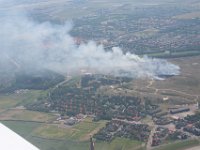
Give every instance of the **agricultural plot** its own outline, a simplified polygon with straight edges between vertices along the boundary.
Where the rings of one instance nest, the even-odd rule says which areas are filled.
[[[55,116],[51,114],[39,112],[24,110],[10,109],[12,110],[8,110],[4,115],[4,113],[0,115],[0,120],[15,120],[28,121],[43,122],[47,122],[53,120],[55,120],[56,116]]]
[[[89,147],[89,135],[93,133],[98,131],[100,128],[104,126],[106,122],[104,121],[93,123],[90,118],[87,118],[86,120],[79,124],[73,127],[66,127],[64,128],[57,125],[48,124],[31,122],[9,121],[2,121],[3,125],[4,124],[22,136],[35,145],[43,150],[55,149],[55,150],[59,149],[66,150],[88,149]],[[142,142],[126,139],[121,138],[117,138],[112,141],[113,142],[107,143],[109,142],[104,142],[96,141],[95,144],[97,150],[106,150],[104,149],[114,150],[118,149],[119,150],[136,150],[142,147]]]
[[[89,118],[85,118],[87,119],[83,121],[72,127],[67,126],[53,125],[46,125],[42,126],[36,130],[35,135],[38,136],[51,139],[71,139],[76,140],[85,141],[89,140],[90,134],[94,134],[94,133],[98,132],[98,130],[105,126],[106,121],[92,122],[93,121]]]
[[[200,142],[197,140],[190,140],[186,141],[173,143],[167,145],[156,149],[157,150],[173,150],[171,149],[176,150],[183,150],[196,146],[200,144]]]
[[[1,121],[1,123],[2,123],[12,130],[25,138],[29,137],[30,136],[31,136],[35,129],[37,129],[40,125],[41,127],[41,123],[28,122],[14,121]]]
[[[12,108],[12,109],[19,106],[22,106],[33,103],[36,99],[47,94],[47,92],[45,91],[33,90],[29,90],[31,91],[28,91],[24,93],[23,92],[21,93],[2,94],[0,96],[0,114],[3,111],[7,111],[7,110]]]

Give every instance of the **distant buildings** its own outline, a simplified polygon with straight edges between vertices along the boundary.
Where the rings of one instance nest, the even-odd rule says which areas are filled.
[[[170,110],[170,111],[171,114],[175,114],[185,112],[187,112],[191,110],[188,108],[180,108],[178,109]]]

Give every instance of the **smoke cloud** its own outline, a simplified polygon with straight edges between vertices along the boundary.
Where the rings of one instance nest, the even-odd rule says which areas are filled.
[[[82,70],[98,73],[119,76],[128,76],[136,78],[143,77],[151,77],[156,78],[160,75],[179,75],[179,67],[165,60],[157,59],[153,59],[146,57],[140,57],[134,54],[129,53],[123,54],[122,50],[118,47],[113,47],[111,51],[105,51],[103,45],[98,45],[93,41],[79,45],[76,45],[73,38],[68,34],[73,25],[68,21],[63,25],[59,25],[48,22],[39,23],[35,21],[23,14],[15,11],[15,12],[0,15],[0,60],[0,66],[7,66],[8,63],[12,63],[17,68],[30,68],[33,66],[36,68],[45,68],[69,74],[78,73]]]

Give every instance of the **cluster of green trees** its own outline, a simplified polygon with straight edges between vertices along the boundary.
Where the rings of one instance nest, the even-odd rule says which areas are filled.
[[[61,82],[65,79],[64,76],[61,75],[52,71],[46,70],[41,70],[43,71],[27,72],[22,72],[16,73],[13,79],[10,83],[9,86],[2,87],[0,90],[0,92],[12,92],[19,89],[26,89],[43,90],[48,89],[51,87],[52,87]]]
[[[120,137],[127,138],[135,140],[137,140],[141,141],[146,142],[149,136],[151,130],[150,129],[148,125],[144,124],[132,124],[120,121],[111,121],[107,123],[105,127],[101,129],[98,133],[94,135],[94,138],[98,139],[96,140],[107,141],[111,141],[116,137]]]

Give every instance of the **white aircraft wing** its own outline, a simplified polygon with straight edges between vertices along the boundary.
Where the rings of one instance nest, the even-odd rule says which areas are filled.
[[[39,150],[38,148],[33,145],[17,134],[2,124],[0,122],[0,149],[3,150]]]

